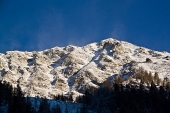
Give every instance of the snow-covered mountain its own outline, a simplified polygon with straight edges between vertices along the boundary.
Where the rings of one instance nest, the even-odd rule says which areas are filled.
[[[170,72],[170,53],[164,52],[159,52],[155,51],[142,47],[137,46],[130,43],[109,38],[98,43],[92,43],[87,45],[83,47],[79,47],[70,45],[65,47],[56,47],[42,51],[38,52],[34,51],[34,52],[9,51],[4,54],[0,54],[0,80],[10,82],[13,86],[20,85],[22,89],[26,96],[34,97],[35,96],[46,97],[50,98],[54,95],[61,94],[69,94],[78,95],[83,93],[85,89],[90,88],[94,89],[99,87],[102,83],[108,79],[111,81],[118,75],[125,79],[134,74],[136,68],[142,67],[149,72],[153,73],[158,72],[160,78],[162,79],[169,76]]]

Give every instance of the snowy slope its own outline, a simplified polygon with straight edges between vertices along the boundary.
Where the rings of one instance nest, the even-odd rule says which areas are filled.
[[[79,47],[70,45],[66,47],[56,47],[42,51],[38,52],[34,51],[34,52],[9,51],[4,54],[0,54],[0,80],[9,82],[15,86],[19,83],[21,87],[26,96],[34,97],[35,96],[46,97],[50,98],[54,95],[61,94],[66,94],[70,93],[76,96],[83,93],[86,88],[98,88],[105,80],[109,78],[110,80],[114,79],[118,75],[127,78],[133,74],[136,68],[142,67],[149,72],[153,73],[158,72],[160,78],[169,77],[170,71],[170,53],[164,52],[159,52],[155,51],[142,47],[137,46],[130,43],[109,38],[98,43],[89,44],[83,47]],[[153,62],[146,62],[146,58],[148,58]]]

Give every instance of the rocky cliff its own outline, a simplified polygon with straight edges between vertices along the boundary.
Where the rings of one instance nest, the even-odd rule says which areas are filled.
[[[0,80],[9,82],[15,87],[18,83],[21,87],[26,97],[27,96],[35,96],[46,97],[50,98],[54,95],[60,94],[64,94],[66,95],[71,93],[75,96],[82,94],[88,88],[95,89],[101,86],[104,81],[108,80],[112,83],[116,76],[119,76],[126,79],[133,75],[138,68],[142,67],[149,72],[153,73],[158,72],[160,78],[162,79],[166,77],[169,78],[170,72],[170,53],[164,52],[159,52],[155,51],[142,47],[136,46],[127,42],[115,40],[115,39],[110,38],[97,43],[92,43],[82,47],[79,47],[70,45],[66,47],[56,47],[42,51],[38,52],[34,51],[34,52],[9,51],[4,54],[0,54]]]

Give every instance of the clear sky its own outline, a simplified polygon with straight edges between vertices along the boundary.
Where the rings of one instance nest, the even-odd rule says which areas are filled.
[[[115,38],[115,39],[127,41],[136,45],[143,46],[152,49],[160,51],[166,51],[170,52],[170,0],[0,0],[0,53],[11,50],[30,51],[47,49],[56,46],[65,46],[70,44],[73,45],[82,46],[92,42],[98,42],[101,40],[111,37]]]

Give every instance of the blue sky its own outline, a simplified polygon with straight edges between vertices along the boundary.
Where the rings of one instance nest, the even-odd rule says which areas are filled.
[[[98,42],[101,40],[111,37],[115,38],[115,39],[127,41],[136,45],[143,46],[152,49],[160,51],[166,51],[170,52],[170,0],[106,0],[0,0],[0,52],[3,53],[10,50],[31,51],[38,50],[36,51],[47,49],[56,46],[65,46],[70,44],[80,46],[82,46],[92,42]]]

